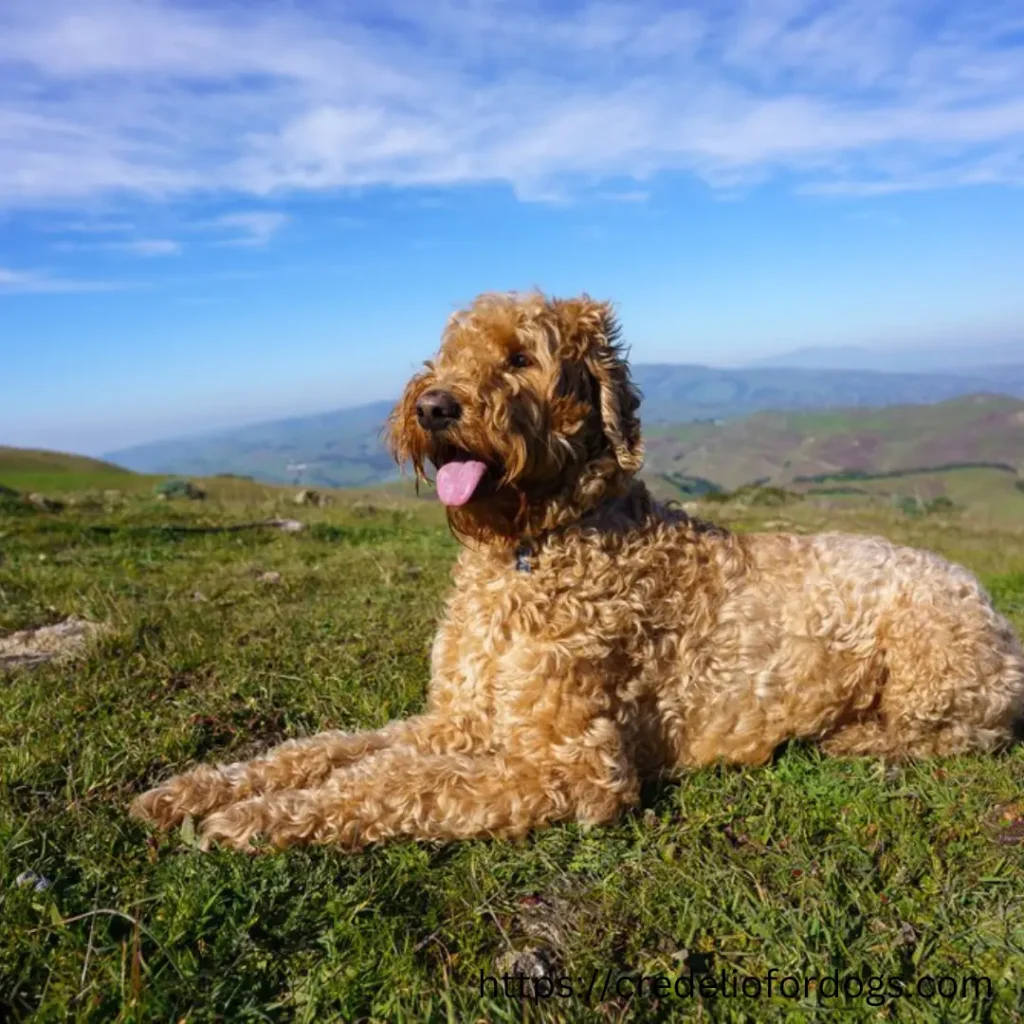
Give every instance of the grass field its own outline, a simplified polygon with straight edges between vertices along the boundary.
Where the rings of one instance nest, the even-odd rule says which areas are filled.
[[[110,626],[86,659],[0,674],[0,1020],[249,1021],[793,1020],[1006,1021],[1024,1020],[1024,804],[1024,751],[903,766],[825,760],[809,748],[790,747],[765,769],[711,769],[648,790],[643,808],[609,829],[558,826],[518,844],[394,845],[351,856],[328,849],[301,849],[258,857],[198,852],[188,828],[158,839],[126,817],[126,804],[142,788],[197,761],[239,759],[281,739],[332,727],[376,726],[420,708],[427,679],[427,651],[456,550],[433,503],[390,495],[341,495],[330,509],[296,509],[285,492],[223,480],[205,502],[157,502],[141,491],[97,508],[0,516],[0,634],[78,614]],[[952,521],[911,520],[881,508],[825,512],[806,502],[778,509],[715,508],[714,516],[740,529],[851,528],[940,550],[978,570],[1003,610],[1024,629],[1024,535]],[[509,971],[518,953],[520,965],[542,958],[567,977],[558,997],[526,1004],[480,979]],[[635,990],[622,976],[691,974],[704,979],[704,996]],[[272,516],[302,517],[308,529],[292,535],[268,529],[219,534],[188,529]],[[772,999],[708,993],[708,979],[763,978],[777,970]],[[879,1006],[873,976],[908,992]],[[854,996],[829,997],[829,984],[807,979],[838,974]],[[27,870],[52,882],[45,890],[15,882]],[[927,978],[954,978],[929,999]],[[781,976],[798,978],[778,995]]]

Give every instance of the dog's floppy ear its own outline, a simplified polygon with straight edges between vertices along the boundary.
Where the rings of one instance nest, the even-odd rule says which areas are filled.
[[[413,376],[386,420],[383,430],[384,443],[401,467],[411,462],[418,488],[419,481],[426,479],[424,468],[425,457],[423,432],[416,429],[416,403],[426,387],[434,366],[427,361],[426,370]]]
[[[644,453],[638,414],[641,396],[631,379],[620,338],[620,328],[610,303],[594,301],[585,295],[577,299],[554,301],[564,341],[568,343],[571,358],[583,364],[596,389],[602,428],[620,467],[628,472],[636,472],[642,467]]]

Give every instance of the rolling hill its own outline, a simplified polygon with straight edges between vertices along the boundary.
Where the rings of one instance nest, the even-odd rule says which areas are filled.
[[[936,403],[975,392],[995,392],[1024,399],[1024,366],[998,367],[961,374],[895,374],[865,371],[763,368],[734,370],[671,364],[636,364],[633,373],[645,396],[641,412],[646,430],[696,420],[733,420],[769,409],[802,410]],[[380,431],[392,403],[378,402],[364,406],[138,446],[108,453],[109,459],[139,472],[205,475],[227,472],[250,475],[271,482],[302,482],[322,486],[363,486],[395,480],[398,471],[381,444]]]
[[[646,474],[656,493],[663,498],[691,499],[716,488],[730,491],[756,482],[800,493],[831,505],[882,501],[928,503],[940,498],[990,524],[1024,525],[1024,402],[1002,396],[976,395],[928,406],[895,406],[882,409],[842,409],[805,413],[765,413],[721,424],[687,424],[657,427],[648,432]]]
[[[117,488],[132,480],[135,474],[121,466],[103,460],[65,453],[0,446],[0,485],[15,491],[44,491],[52,489],[65,490],[80,488]]]
[[[997,395],[975,395],[931,405],[901,405],[875,409],[852,408],[802,413],[766,412],[718,425],[702,423],[655,427],[647,432],[648,471],[705,478],[730,489],[758,479],[776,484],[823,483],[838,477],[966,466],[984,466],[1014,475],[1024,471],[1024,401]]]

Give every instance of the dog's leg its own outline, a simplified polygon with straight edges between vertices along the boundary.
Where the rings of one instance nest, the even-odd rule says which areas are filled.
[[[279,790],[293,790],[316,786],[336,770],[392,745],[407,745],[416,752],[463,752],[478,749],[483,741],[479,726],[474,721],[446,715],[425,714],[404,720],[397,720],[379,730],[350,733],[334,731],[283,743],[258,759],[226,765],[204,765],[173,778],[138,797],[132,804],[132,815],[166,829],[181,821],[186,815],[201,816],[240,800]]]
[[[332,843],[352,850],[386,838],[443,839],[520,835],[532,828],[563,818],[595,823],[612,820],[623,806],[639,801],[639,782],[627,764],[605,749],[563,743],[557,750],[537,750],[531,755],[425,755],[406,747],[384,750],[347,769],[337,770],[323,787],[267,794],[239,802],[207,818],[202,830],[204,844],[216,843],[247,850],[254,836],[262,835],[278,848],[301,842]]]

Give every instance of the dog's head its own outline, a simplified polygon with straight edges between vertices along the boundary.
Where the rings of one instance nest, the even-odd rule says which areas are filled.
[[[470,536],[511,539],[582,514],[639,470],[644,455],[637,412],[640,400],[621,350],[618,325],[610,304],[585,297],[550,300],[539,294],[487,295],[449,319],[437,357],[409,382],[389,421],[390,446],[399,462],[411,462],[418,478],[426,479],[428,462],[436,468],[436,488],[456,532]]]

